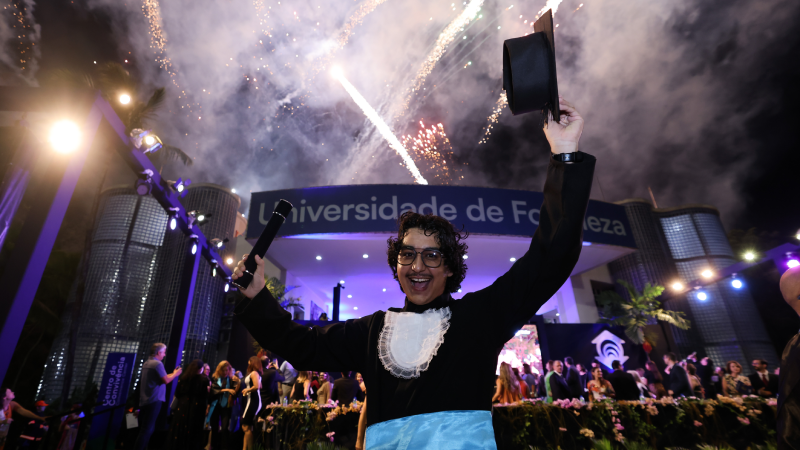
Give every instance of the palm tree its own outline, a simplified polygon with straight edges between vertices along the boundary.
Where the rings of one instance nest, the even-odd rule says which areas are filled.
[[[655,342],[655,336],[651,334],[645,334],[645,325],[655,324],[659,321],[668,323],[681,329],[686,330],[690,328],[690,323],[683,312],[672,311],[663,309],[657,299],[665,290],[664,286],[652,285],[648,282],[641,293],[633,286],[623,280],[618,280],[619,284],[626,288],[631,300],[626,300],[614,291],[604,291],[598,296],[597,301],[601,306],[599,322],[625,327],[625,333],[633,343],[641,345],[647,342],[652,346]]]
[[[145,102],[139,100],[137,85],[129,73],[121,64],[110,62],[99,67],[96,78],[86,74],[79,74],[66,70],[55,71],[44,84],[67,89],[99,89],[102,95],[110,104],[125,126],[128,134],[134,129],[145,128],[154,120],[159,109],[163,106],[166,91],[163,87],[156,89]],[[69,344],[65,363],[64,382],[62,389],[62,398],[67,398],[72,380],[73,365],[76,348],[78,328],[88,273],[88,262],[91,256],[91,238],[93,234],[99,203],[100,195],[108,173],[111,159],[124,144],[113,137],[107,145],[97,146],[105,150],[98,157],[102,159],[103,169],[94,197],[91,212],[91,222],[85,237],[84,251],[79,266],[75,300],[72,305]],[[179,148],[165,144],[158,152],[146,154],[154,161],[178,161],[187,166],[192,166],[193,159]],[[121,94],[128,94],[132,101],[124,106],[119,100]],[[123,267],[130,242],[129,232],[123,252]],[[131,223],[131,228],[135,225],[135,215]]]

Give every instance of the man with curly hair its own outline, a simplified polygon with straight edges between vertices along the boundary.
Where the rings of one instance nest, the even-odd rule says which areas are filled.
[[[362,374],[369,393],[366,440],[366,449],[496,448],[490,410],[498,356],[504,345],[567,280],[579,257],[582,246],[583,221],[590,194],[595,158],[577,150],[584,120],[571,104],[560,98],[561,121],[549,121],[544,130],[552,151],[545,184],[541,220],[526,254],[515,262],[509,271],[487,287],[455,301],[450,294],[458,291],[467,271],[464,258],[467,236],[442,217],[406,212],[399,219],[398,236],[388,239],[388,263],[405,296],[403,306],[323,327],[307,327],[296,324],[264,287],[263,261],[256,256],[258,268],[235,313],[259,343],[287,359],[300,370],[357,371]],[[472,377],[452,377],[452,369],[463,365],[468,360],[474,368]],[[233,280],[242,275],[244,269],[244,258],[234,270]]]

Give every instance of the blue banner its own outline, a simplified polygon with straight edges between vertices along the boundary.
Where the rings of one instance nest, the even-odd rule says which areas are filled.
[[[472,187],[408,185],[353,185],[283,190],[253,193],[251,197],[247,238],[256,239],[264,228],[279,200],[286,199],[294,205],[294,209],[280,230],[279,236],[376,232],[396,233],[396,218],[406,210],[439,215],[458,227],[462,226],[471,233],[517,236],[531,236],[538,226],[543,198],[542,192]],[[584,241],[594,243],[636,248],[629,223],[623,206],[591,200],[584,221]]]
[[[100,406],[95,407],[94,412],[97,413],[123,405],[123,406],[107,413],[97,415],[93,418],[88,439],[87,449],[101,449],[106,441],[109,449],[115,449],[114,445],[125,414],[124,406],[127,400],[130,382],[135,364],[135,353],[109,353],[103,373],[103,377],[99,389],[97,400]]]

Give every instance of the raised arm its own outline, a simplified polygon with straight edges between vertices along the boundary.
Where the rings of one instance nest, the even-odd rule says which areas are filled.
[[[588,203],[596,160],[592,155],[577,152],[577,162],[560,162],[553,156],[562,153],[572,153],[577,151],[583,121],[576,109],[562,99],[561,107],[565,112],[561,122],[550,121],[545,130],[552,151],[544,189],[544,199],[540,212],[540,222],[526,254],[517,260],[510,270],[485,289],[465,296],[463,300],[476,302],[477,309],[494,317],[486,321],[493,327],[491,337],[499,346],[511,338],[568,279],[578,259],[582,248],[583,220]]]
[[[253,279],[247,289],[241,292],[246,296],[236,307],[234,313],[260,345],[290,361],[297,370],[340,371],[361,370],[367,344],[367,333],[372,316],[326,326],[311,328],[294,323],[291,314],[283,309],[277,301],[264,286],[264,261],[256,255],[257,269]],[[236,280],[242,273],[247,254],[234,271],[232,279]]]

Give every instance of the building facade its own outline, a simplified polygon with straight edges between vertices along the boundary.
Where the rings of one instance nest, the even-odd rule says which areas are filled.
[[[731,248],[716,208],[704,205],[690,205],[681,207],[656,209],[647,201],[639,198],[618,202],[626,208],[639,251],[608,264],[613,278],[627,281],[641,290],[646,282],[667,286],[679,282],[684,285],[701,278],[702,271],[709,270],[713,273],[739,262]],[[669,309],[684,312],[691,323],[690,330],[681,330],[671,327],[680,355],[685,356],[696,351],[711,358],[718,366],[730,360],[744,362],[765,358],[773,368],[778,365],[778,358],[753,299],[747,288],[734,288],[729,279],[707,284],[701,289],[681,295],[675,295],[665,292],[664,306]]]
[[[201,259],[196,281],[191,313],[184,346],[183,362],[198,358],[210,364],[217,363],[217,349],[224,306],[226,280],[220,275],[212,276],[213,267],[206,259]],[[191,241],[181,232],[168,233],[164,241],[157,283],[155,301],[148,305],[145,313],[147,330],[145,340],[142,344],[142,358],[153,343],[160,342],[170,345],[169,336],[173,321],[186,253],[191,251]],[[217,250],[223,260],[217,263],[222,266],[228,258],[240,259],[233,256],[235,248],[233,244],[240,198],[229,189],[218,185],[197,183],[189,186],[182,203],[187,211],[198,211],[209,217],[207,223],[201,225],[195,224],[209,240],[229,238],[230,242],[223,248]]]
[[[109,352],[138,352],[144,333],[143,321],[146,304],[154,295],[159,256],[167,224],[167,215],[158,202],[150,196],[140,196],[130,187],[106,189],[101,195],[89,259],[81,264],[89,264],[84,297],[80,315],[72,379],[69,392],[83,388],[95,381],[99,382]],[[64,313],[60,332],[54,342],[37,395],[50,401],[60,396],[62,392],[72,313],[75,303],[76,285],[72,290]]]

